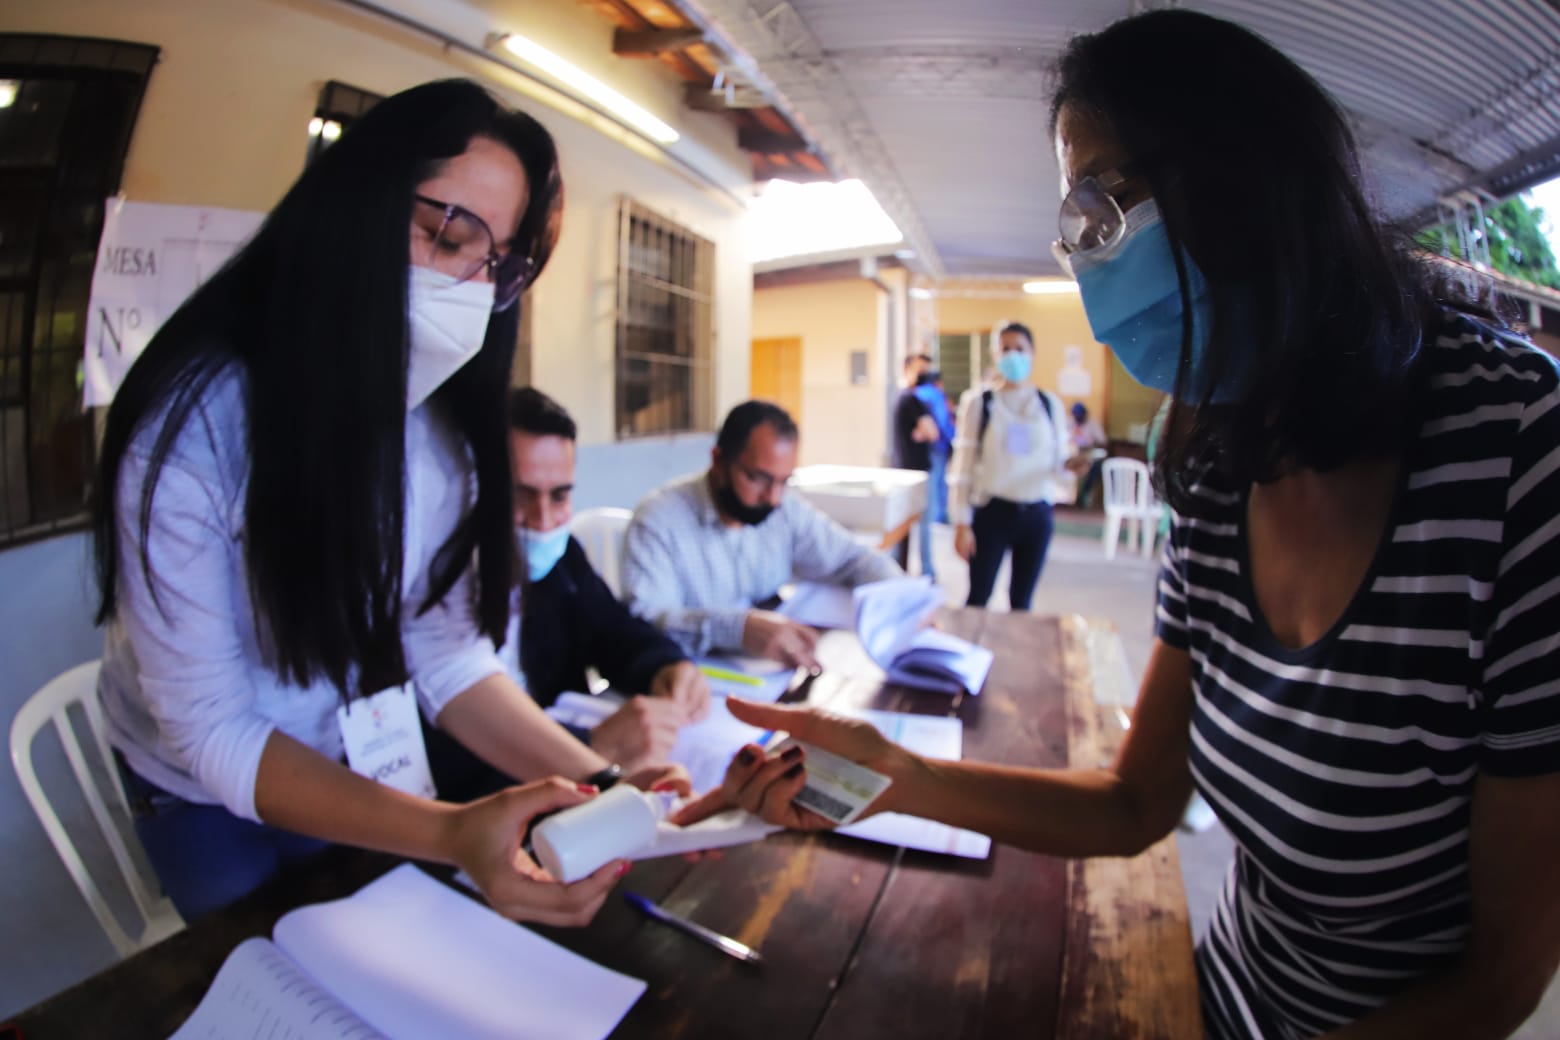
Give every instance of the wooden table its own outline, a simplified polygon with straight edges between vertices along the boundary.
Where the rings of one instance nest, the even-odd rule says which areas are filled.
[[[673,858],[637,863],[622,886],[763,951],[763,966],[744,965],[641,915],[614,896],[586,930],[536,929],[600,963],[648,981],[648,988],[613,1037],[1059,1037],[1201,1037],[1185,903],[1173,841],[1168,839],[1134,860],[1067,861],[997,846],[984,862],[942,857],[829,835],[781,834],[695,865]],[[827,673],[811,684],[807,699],[817,703],[957,715],[965,722],[964,756],[993,762],[1053,767],[1108,762],[1122,733],[1118,721],[1095,704],[1084,620],[957,610],[943,616],[946,629],[994,649],[997,658],[983,694],[954,701]],[[197,1004],[227,953],[244,937],[268,934],[275,919],[292,907],[348,894],[395,863],[392,857],[337,849],[316,870],[286,880],[35,1007],[16,1019],[28,1040],[84,1036],[168,1036]]]

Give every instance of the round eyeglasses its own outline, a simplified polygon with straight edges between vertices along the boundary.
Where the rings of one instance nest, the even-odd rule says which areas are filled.
[[[1073,253],[1111,245],[1120,240],[1124,233],[1125,215],[1116,197],[1136,173],[1129,164],[1079,179],[1067,193],[1062,202],[1059,213],[1059,237],[1052,249],[1059,259]]]
[[[535,262],[529,255],[512,251],[499,252],[492,230],[480,217],[460,206],[420,195],[414,195],[413,225],[422,232],[413,242],[413,261],[450,277],[452,285],[465,282],[483,272],[494,285],[493,312],[502,312],[514,304],[529,283]]]

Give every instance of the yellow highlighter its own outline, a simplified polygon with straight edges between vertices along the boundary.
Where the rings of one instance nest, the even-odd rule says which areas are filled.
[[[718,680],[747,686],[760,687],[764,683],[758,678],[731,670],[705,665],[699,665],[699,670],[710,678]]]

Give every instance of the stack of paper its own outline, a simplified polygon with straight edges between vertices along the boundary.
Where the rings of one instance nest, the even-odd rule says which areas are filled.
[[[600,1040],[612,1031],[646,988],[645,983],[602,967],[544,939],[405,864],[345,899],[301,908],[283,916],[274,929],[274,943],[256,938],[239,945],[229,956],[199,1007],[172,1039],[277,1036],[313,1040],[356,1040],[440,1037]]]
[[[903,578],[858,586],[854,591],[856,632],[869,656],[882,667],[891,683],[953,695],[962,692],[979,694],[994,659],[992,651],[928,626],[942,599],[940,591],[927,578]]]

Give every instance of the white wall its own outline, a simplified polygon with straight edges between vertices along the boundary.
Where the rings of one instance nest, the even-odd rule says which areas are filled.
[[[458,0],[381,0],[383,5],[479,47],[490,30],[518,30],[604,79],[672,124],[684,135],[668,155],[617,125],[517,73],[441,45],[425,35],[334,0],[6,0],[0,31],[57,33],[129,40],[162,47],[131,142],[122,187],[135,200],[268,210],[302,170],[306,128],[322,86],[330,78],[385,95],[434,78],[471,76],[538,117],[559,143],[567,196],[562,237],[555,255],[533,291],[533,380],[576,412],[583,444],[613,440],[615,303],[618,200],[626,194],[716,243],[715,416],[746,397],[752,270],[747,262],[743,203],[750,179],[749,159],[735,145],[735,128],[718,116],[680,110],[681,84],[662,62],[611,57],[612,24],[586,6],[569,0],[528,0],[502,19]]]

